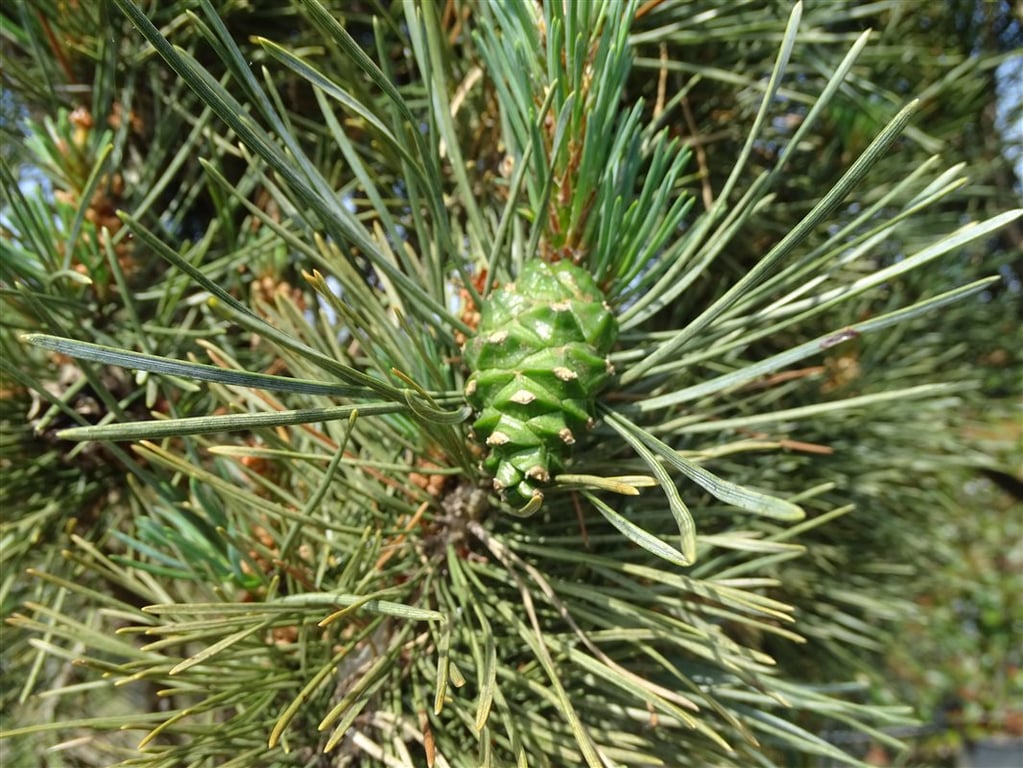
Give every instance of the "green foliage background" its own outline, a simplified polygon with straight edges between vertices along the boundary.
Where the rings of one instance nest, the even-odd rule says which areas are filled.
[[[577,6],[466,3],[75,2],[13,2],[4,12],[5,119],[2,367],[3,727],[5,758],[49,765],[740,765],[857,764],[871,742],[894,752],[913,705],[925,720],[942,705],[974,730],[1020,710],[1018,552],[991,554],[1018,537],[1021,367],[1018,188],[994,123],[994,70],[1020,43],[1019,20],[1004,3],[805,3],[683,1]],[[601,420],[536,515],[519,521],[489,495],[465,421],[461,346],[488,291],[533,258],[572,258],[595,274],[624,325],[613,359],[620,381],[601,402]],[[817,227],[800,223],[860,162],[864,173]],[[954,723],[915,754],[936,761],[967,730]],[[24,191],[22,163],[38,170],[55,192]],[[787,49],[783,79],[771,77]]]

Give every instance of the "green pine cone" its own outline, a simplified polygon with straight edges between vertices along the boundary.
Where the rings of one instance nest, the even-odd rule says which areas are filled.
[[[562,470],[579,433],[592,425],[596,397],[614,373],[606,356],[617,338],[618,324],[590,273],[564,260],[553,264],[538,260],[525,264],[516,281],[493,292],[482,310],[478,332],[464,347],[464,359],[472,371],[465,394],[478,415],[473,427],[477,439],[490,447],[482,467],[493,476],[494,486],[510,505],[536,510],[543,495],[540,487]]]

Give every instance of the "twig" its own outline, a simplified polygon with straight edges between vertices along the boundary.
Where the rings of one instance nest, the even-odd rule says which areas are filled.
[[[689,144],[693,149],[696,157],[701,183],[701,197],[706,210],[710,210],[714,202],[714,197],[710,182],[709,167],[706,154],[702,146],[704,142],[694,141]],[[696,136],[699,131],[687,97],[681,100],[681,106],[688,129],[691,135]]]

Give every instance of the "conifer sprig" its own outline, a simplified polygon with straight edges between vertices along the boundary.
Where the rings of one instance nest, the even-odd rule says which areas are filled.
[[[67,709],[138,689],[150,710],[13,727],[7,739],[58,731],[103,733],[111,761],[133,764],[313,765],[326,753],[340,765],[785,765],[807,755],[860,764],[820,735],[826,722],[847,724],[891,744],[884,728],[906,721],[906,710],[869,703],[863,685],[807,683],[786,664],[811,639],[835,653],[880,646],[870,622],[894,604],[872,595],[863,564],[828,539],[839,525],[857,525],[835,464],[821,477],[809,457],[892,439],[878,421],[893,404],[932,410],[971,391],[969,381],[935,381],[941,369],[908,363],[880,385],[857,387],[850,350],[908,343],[900,331],[992,289],[994,278],[977,275],[918,295],[893,292],[864,315],[865,301],[948,255],[984,240],[1021,215],[1010,211],[930,239],[887,263],[875,253],[961,186],[960,169],[934,161],[876,190],[865,185],[886,165],[911,119],[912,103],[881,122],[839,177],[807,198],[804,210],[747,266],[735,260],[750,226],[776,208],[786,175],[825,121],[870,43],[859,34],[812,94],[787,87],[800,45],[801,4],[770,36],[775,53],[764,80],[743,79],[755,104],[734,165],[705,170],[723,184],[711,205],[695,213],[690,151],[666,128],[685,96],[654,105],[637,98],[635,47],[673,36],[685,4],[519,2],[475,8],[405,3],[368,20],[304,0],[299,28],[318,48],[238,36],[209,0],[166,25],[131,0],[114,0],[151,49],[201,101],[189,141],[216,209],[201,237],[180,239],[131,212],[121,232],[161,260],[159,288],[138,292],[121,315],[138,340],[26,320],[34,348],[76,357],[106,410],[94,425],[65,428],[60,437],[99,442],[135,469],[126,509],[109,536],[72,534],[63,573],[33,570],[40,597],[28,600],[9,623],[34,638],[25,701],[53,665],[82,673],[50,684],[45,699]],[[512,285],[541,262],[592,276],[597,313],[613,313],[624,329],[609,356],[617,374],[587,394],[562,464],[542,482],[542,506],[523,493],[531,518],[507,516],[480,462],[486,450],[468,430],[477,333],[503,333],[480,323],[488,302],[515,301]],[[16,279],[27,317],[48,317],[44,270],[23,248]],[[762,155],[778,102],[798,96],[804,118],[768,163]],[[106,365],[136,369],[149,397],[104,386]],[[83,188],[94,189],[117,144],[104,137]],[[43,214],[18,203],[23,244]],[[822,577],[832,564],[849,571],[859,592]],[[725,39],[738,28],[726,12],[708,26]],[[270,280],[237,280],[250,257]],[[113,295],[132,296],[132,285],[115,273]],[[512,391],[523,407],[546,393]],[[69,600],[94,608],[81,615],[63,609]],[[863,203],[846,217],[839,208],[859,195]],[[640,28],[649,12],[665,26]]]

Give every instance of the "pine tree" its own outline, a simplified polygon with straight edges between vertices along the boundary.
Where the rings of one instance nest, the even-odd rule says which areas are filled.
[[[966,362],[919,332],[946,317],[969,327],[980,299],[999,290],[991,260],[935,271],[1014,225],[1020,215],[983,196],[977,223],[956,222],[963,168],[918,155],[940,144],[913,117],[928,105],[869,87],[861,62],[873,54],[853,4],[780,13],[768,2],[706,17],[697,3],[405,3],[386,6],[151,4],[17,6],[8,30],[25,55],[10,58],[21,97],[36,107],[29,152],[58,189],[52,200],[24,192],[5,164],[11,223],[4,243],[6,455],[21,468],[8,493],[20,511],[5,527],[4,610],[19,634],[4,656],[22,680],[4,693],[10,743],[27,754],[59,737],[69,765],[792,765],[815,759],[859,763],[821,734],[847,726],[894,745],[885,727],[908,722],[908,710],[872,701],[877,691],[851,682],[884,639],[874,622],[899,615],[897,572],[883,548],[912,552],[925,514],[903,472],[939,474],[957,452],[954,410],[972,397]],[[66,109],[58,84],[94,71],[89,108]],[[693,135],[713,123],[725,131],[735,151]],[[17,415],[31,392],[40,404],[22,428]],[[874,502],[899,488],[896,518]],[[697,43],[708,59],[677,55]]]

